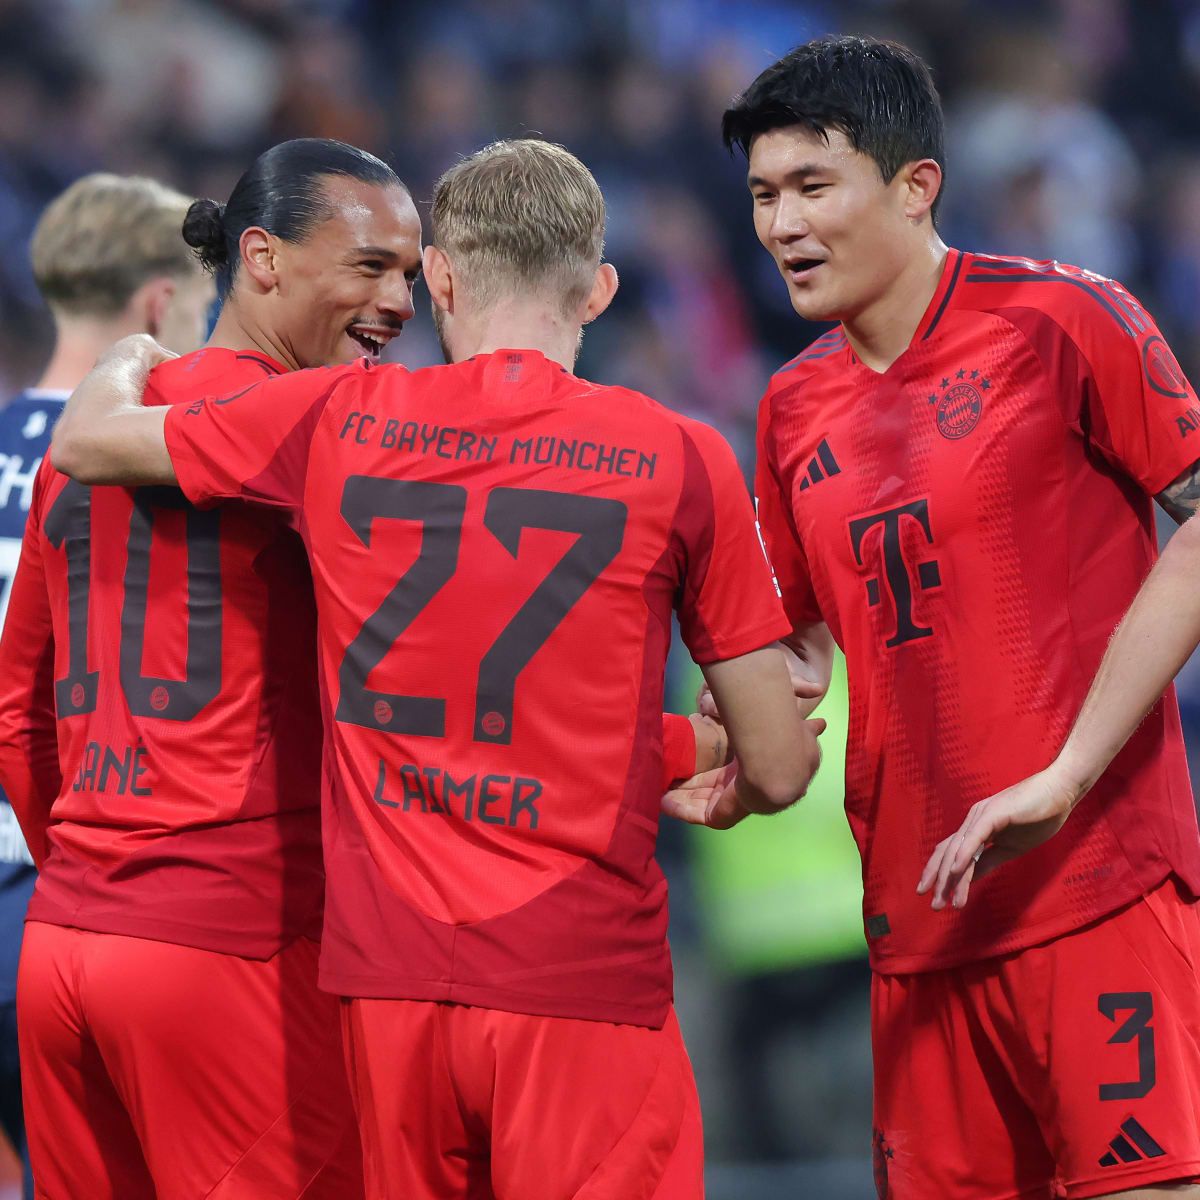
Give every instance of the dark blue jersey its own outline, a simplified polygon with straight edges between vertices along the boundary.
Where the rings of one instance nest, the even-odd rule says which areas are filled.
[[[33,481],[49,443],[51,430],[70,393],[56,390],[31,389],[21,393],[0,410],[0,629],[6,615],[10,589],[17,566],[25,524],[32,500]],[[36,875],[29,852],[10,806],[0,790],[0,1004],[14,1000],[22,924]]]

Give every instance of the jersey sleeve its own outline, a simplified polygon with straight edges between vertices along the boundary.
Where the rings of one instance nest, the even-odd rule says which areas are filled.
[[[53,691],[54,647],[51,611],[41,550],[42,495],[50,471],[48,459],[40,467],[0,642],[0,784],[14,811],[35,864],[40,867],[46,854],[46,836],[52,806],[62,786]]]
[[[338,387],[361,375],[359,367],[312,369],[269,378],[230,396],[206,398],[172,407],[166,418],[165,439],[180,488],[194,504],[202,505],[225,499],[238,498],[295,511],[302,503],[313,436]]]
[[[754,509],[732,449],[713,428],[691,421],[684,429],[685,468],[678,532],[683,544],[685,567],[677,612],[683,639],[696,662],[701,665],[733,658],[760,648],[787,635],[792,629],[784,614],[755,524]]]
[[[784,609],[794,627],[823,620],[816,600],[806,557],[796,526],[790,500],[790,490],[779,469],[770,424],[770,394],[760,408],[758,428],[755,484],[757,521],[765,553],[773,571]]]
[[[1074,392],[1079,398],[1077,421],[1093,446],[1118,469],[1130,476],[1151,496],[1159,493],[1200,458],[1200,402],[1153,319],[1130,293],[1114,281],[1088,277],[1088,289],[1077,288],[1073,306],[1058,318],[1079,354],[1078,379]]]

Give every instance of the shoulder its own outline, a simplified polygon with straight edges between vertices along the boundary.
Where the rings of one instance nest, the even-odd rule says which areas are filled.
[[[1050,260],[975,254],[966,257],[961,284],[965,306],[985,311],[1020,309],[1038,312],[1069,335],[1106,336],[1118,331],[1136,339],[1152,325],[1151,319],[1134,296],[1117,281],[1081,267]]]
[[[849,345],[843,328],[839,325],[816,339],[799,354],[778,368],[770,378],[759,408],[760,423],[766,424],[779,407],[786,404],[816,383],[837,379],[848,361]]]
[[[824,370],[835,364],[841,353],[847,350],[848,344],[844,330],[840,325],[815,339],[799,354],[778,368],[772,376],[769,390],[780,390],[791,386],[801,379],[807,378]]]

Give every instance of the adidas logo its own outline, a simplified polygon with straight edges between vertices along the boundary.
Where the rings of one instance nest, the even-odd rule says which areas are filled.
[[[1112,1167],[1123,1163],[1128,1164],[1165,1155],[1166,1151],[1161,1147],[1136,1119],[1131,1116],[1120,1127],[1122,1132],[1109,1143],[1109,1151],[1098,1160],[1101,1167]]]
[[[822,481],[826,478],[840,473],[840,468],[826,439],[822,439],[816,454],[809,462],[806,476],[799,485],[799,490],[803,490]]]

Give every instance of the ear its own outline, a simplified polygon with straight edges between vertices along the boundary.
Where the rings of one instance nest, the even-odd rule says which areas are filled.
[[[244,230],[239,240],[240,267],[254,281],[263,292],[273,291],[278,281],[277,257],[278,253],[278,240],[260,227],[251,226]]]
[[[583,320],[584,324],[591,322],[609,307],[618,289],[619,279],[615,267],[609,263],[601,263],[597,270],[585,308]]]
[[[150,279],[139,287],[130,299],[128,307],[137,326],[157,339],[176,291],[176,279],[164,276]]]
[[[424,280],[428,291],[435,305],[450,315],[454,313],[454,272],[452,262],[442,249],[429,243],[424,249],[422,263]]]
[[[910,220],[918,221],[924,218],[930,211],[941,189],[943,178],[942,168],[934,160],[926,158],[906,165],[902,170],[905,187],[905,214]]]

